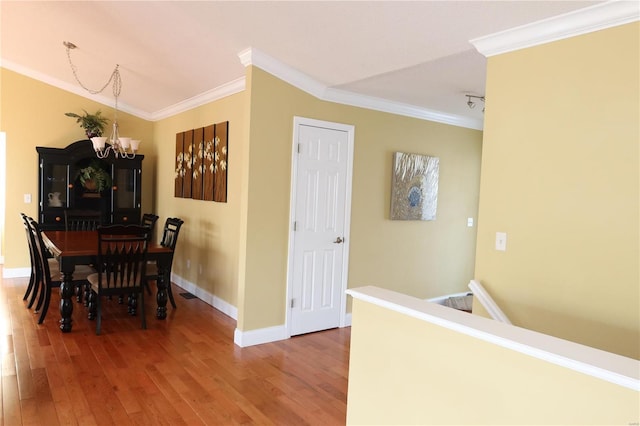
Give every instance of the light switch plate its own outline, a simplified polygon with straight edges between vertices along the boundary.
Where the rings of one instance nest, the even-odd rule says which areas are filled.
[[[496,232],[496,236],[495,249],[499,251],[506,251],[507,234],[504,232]]]
[[[32,202],[32,199],[31,194],[24,194],[24,203],[28,204]]]

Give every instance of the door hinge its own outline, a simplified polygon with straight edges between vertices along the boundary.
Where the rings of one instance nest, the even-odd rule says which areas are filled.
[[[298,154],[301,153],[301,143],[298,143],[297,146],[297,152]]]
[[[294,221],[293,226],[293,230],[296,231],[297,229],[297,221]]]
[[[290,307],[293,308],[295,303],[294,304],[295,299],[292,298],[290,301]]]

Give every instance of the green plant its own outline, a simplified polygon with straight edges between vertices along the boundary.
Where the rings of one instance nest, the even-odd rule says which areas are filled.
[[[84,188],[91,191],[98,191],[100,192],[110,187],[112,182],[110,174],[105,169],[101,167],[100,163],[97,160],[92,162],[86,167],[82,168],[78,171],[76,176]]]
[[[90,114],[85,110],[83,109],[84,113],[83,115],[79,115],[75,113],[68,112],[64,114],[69,117],[75,118],[77,123],[84,129],[86,134],[89,139],[93,137],[102,136],[105,127],[109,120],[101,115],[101,111],[99,110],[94,114]]]

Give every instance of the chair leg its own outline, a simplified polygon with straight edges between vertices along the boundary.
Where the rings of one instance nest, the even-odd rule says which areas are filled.
[[[36,277],[36,275],[34,271],[32,270],[27,288],[23,297],[23,300],[27,300],[30,294],[33,289],[35,283]]]
[[[88,282],[87,281],[84,285],[83,292],[83,302],[86,308],[88,306],[88,302],[91,292],[91,284]]]
[[[84,287],[81,282],[77,282],[75,285],[75,287],[76,301],[79,303],[83,303]]]
[[[171,282],[168,282],[166,287],[168,296],[171,304],[174,309],[176,309],[177,308],[172,291],[172,287]]]
[[[137,309],[137,295],[136,293],[132,293],[128,295],[128,311],[129,315],[134,316],[136,315]]]
[[[38,300],[37,304],[35,308],[35,312],[39,312],[41,310],[46,298],[47,292],[50,292],[50,289],[47,288],[47,284],[43,281],[41,281],[39,286],[40,288]]]
[[[42,294],[43,292],[44,294],[44,303],[40,315],[39,319],[38,324],[42,324],[47,313],[50,302],[51,294],[51,287],[47,286],[43,286]]]
[[[88,298],[88,319],[93,321],[96,317],[97,305],[96,306],[97,298],[97,294],[93,291],[91,291]]]
[[[39,294],[40,290],[42,284],[38,276],[34,282],[34,287],[32,290],[31,297],[27,306],[30,310],[31,309],[33,305]]]

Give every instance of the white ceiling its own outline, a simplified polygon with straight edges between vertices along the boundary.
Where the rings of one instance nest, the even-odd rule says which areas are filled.
[[[308,76],[322,86],[365,96],[383,99],[415,108],[481,120],[482,108],[468,109],[464,93],[483,95],[485,82],[485,58],[473,48],[469,40],[600,3],[596,1],[338,1],[321,2],[167,1],[106,2],[102,1],[1,1],[0,5],[1,30],[0,55],[3,66],[77,93],[82,93],[72,74],[63,41],[70,41],[78,46],[71,55],[81,81],[89,88],[100,89],[107,81],[116,63],[120,65],[123,85],[118,107],[147,119],[161,118],[161,112],[202,94],[243,78],[245,70],[237,54],[248,48],[253,48]],[[113,98],[108,87],[98,99],[112,106]]]

